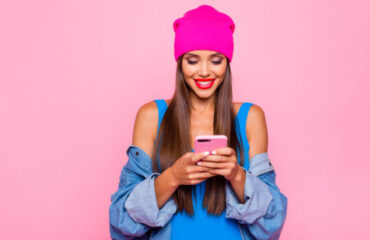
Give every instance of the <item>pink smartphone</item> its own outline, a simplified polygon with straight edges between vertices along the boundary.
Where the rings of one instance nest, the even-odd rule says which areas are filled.
[[[211,151],[215,150],[215,149],[227,147],[227,136],[223,135],[200,135],[195,137],[194,150],[195,153],[201,152],[208,151],[211,153]]]

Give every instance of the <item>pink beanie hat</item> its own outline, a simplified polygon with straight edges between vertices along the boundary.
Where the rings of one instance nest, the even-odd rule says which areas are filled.
[[[233,20],[227,15],[218,11],[210,5],[200,5],[199,7],[187,11],[182,17],[175,20],[173,24],[173,28],[175,32],[175,41],[174,46],[175,58],[176,62],[180,56],[188,51],[197,50],[210,50],[219,52],[226,56],[229,60],[231,62],[233,54],[233,49],[234,45],[233,40],[233,34],[235,27]]]

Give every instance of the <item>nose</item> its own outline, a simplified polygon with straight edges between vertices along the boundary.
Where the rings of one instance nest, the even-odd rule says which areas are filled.
[[[201,68],[199,72],[199,75],[204,78],[209,75],[208,66],[207,67],[207,62],[203,62],[201,66]]]

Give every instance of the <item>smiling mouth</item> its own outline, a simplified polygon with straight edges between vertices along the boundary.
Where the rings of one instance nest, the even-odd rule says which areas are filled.
[[[194,79],[196,83],[197,86],[201,89],[206,89],[210,88],[213,84],[215,80],[215,78],[211,78],[207,79]]]

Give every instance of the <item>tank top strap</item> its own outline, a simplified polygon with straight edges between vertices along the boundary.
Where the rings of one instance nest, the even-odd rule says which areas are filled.
[[[165,113],[167,109],[167,104],[165,100],[163,99],[156,99],[154,100],[157,105],[158,111],[158,118],[159,116],[158,122],[157,133],[156,137],[157,139],[159,129],[161,124],[161,122]]]
[[[158,121],[157,132],[155,140],[155,145],[156,143],[160,126],[164,115],[167,109],[167,104],[165,100],[163,99],[156,99],[153,101],[157,104],[158,114]],[[158,151],[157,154],[157,166],[160,173],[161,171],[160,162],[158,154]]]
[[[254,104],[249,102],[244,102],[240,107],[240,108],[237,114],[236,121],[237,134],[239,141],[241,140],[242,145],[243,143],[244,151],[244,166],[248,171],[249,169],[249,145],[246,134],[246,124],[249,111],[250,107]]]

